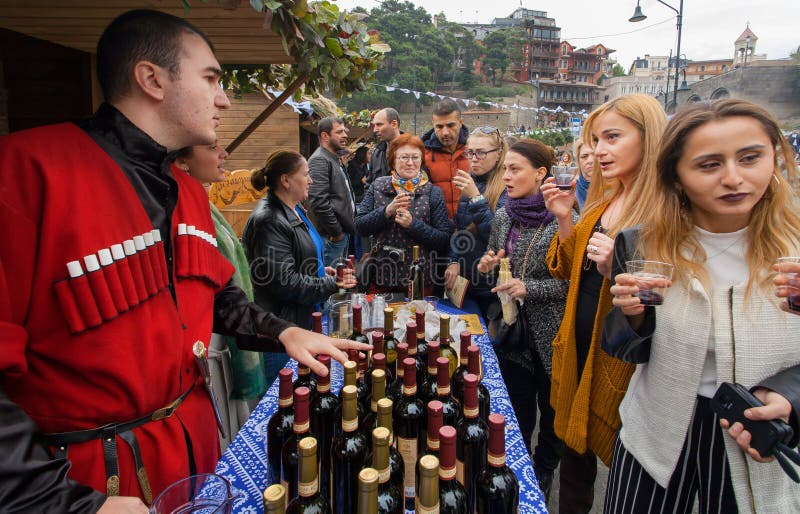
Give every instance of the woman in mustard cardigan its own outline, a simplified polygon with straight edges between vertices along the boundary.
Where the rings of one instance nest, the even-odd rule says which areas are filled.
[[[665,112],[654,98],[644,95],[631,95],[618,98],[604,104],[590,115],[584,126],[584,140],[594,148],[595,156],[593,177],[581,219],[573,226],[571,214],[575,200],[574,191],[560,191],[552,178],[545,181],[542,190],[547,207],[558,220],[558,232],[548,251],[548,263],[552,277],[570,280],[565,314],[553,343],[551,404],[555,411],[554,431],[565,444],[561,460],[559,508],[562,513],[585,513],[591,510],[598,455],[608,466],[620,421],[618,409],[635,366],[611,357],[599,349],[603,320],[611,308],[610,279],[614,237],[622,229],[638,224],[643,218],[649,206],[641,192],[653,190],[646,185],[657,179],[655,164],[659,139],[667,122]]]

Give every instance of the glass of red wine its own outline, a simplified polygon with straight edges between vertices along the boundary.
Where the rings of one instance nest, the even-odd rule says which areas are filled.
[[[795,278],[800,274],[800,257],[792,256],[788,257],[782,257],[778,259],[778,272],[789,276]],[[787,302],[790,310],[797,312],[800,312],[800,289],[789,287],[790,294],[787,298]]]
[[[635,296],[639,297],[641,304],[648,306],[655,306],[663,303],[665,289],[669,287],[672,277],[674,268],[672,264],[656,261],[640,260],[626,261],[627,272],[635,277],[639,291]]]
[[[567,191],[571,190],[573,181],[577,174],[578,168],[574,166],[561,165],[551,166],[551,173],[556,181],[556,185],[560,190]]]

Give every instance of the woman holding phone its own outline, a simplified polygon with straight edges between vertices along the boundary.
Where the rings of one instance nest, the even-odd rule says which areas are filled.
[[[740,424],[720,419],[710,405],[721,382],[741,383],[766,405],[743,412],[748,419],[780,419],[791,424],[797,434],[800,404],[800,347],[797,343],[800,319],[782,312],[773,293],[772,270],[779,257],[800,254],[800,206],[780,168],[783,163],[791,180],[798,174],[777,122],[762,108],[744,100],[726,99],[711,103],[696,103],[678,112],[666,128],[657,161],[658,177],[643,194],[652,209],[641,225],[638,242],[626,242],[644,258],[674,264],[674,277],[659,307],[645,307],[638,296],[645,285],[628,273],[617,274],[612,289],[614,308],[605,321],[603,339],[608,350],[625,346],[646,345],[619,410],[623,424],[614,447],[605,504],[606,513],[663,512],[690,512],[697,495],[701,512],[747,512],[800,513],[800,487],[789,479],[775,462],[768,462],[750,447],[751,436]],[[788,275],[777,276],[778,296],[787,296]],[[635,481],[636,487],[626,487],[627,481]],[[620,248],[625,233],[616,240]]]

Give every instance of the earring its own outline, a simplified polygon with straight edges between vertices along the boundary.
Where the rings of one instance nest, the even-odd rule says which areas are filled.
[[[773,178],[777,187],[780,187],[780,180],[777,174],[773,173]]]
[[[184,165],[182,168],[184,172],[189,173],[189,169],[188,165]]]

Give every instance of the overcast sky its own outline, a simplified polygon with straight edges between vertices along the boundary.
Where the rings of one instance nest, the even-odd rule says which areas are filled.
[[[681,53],[693,60],[702,60],[733,57],[733,43],[744,30],[749,20],[751,29],[758,37],[756,54],[767,54],[769,59],[785,58],[800,45],[800,4],[795,0],[684,0],[684,15]],[[637,56],[649,55],[668,55],[671,48],[674,52],[677,35],[674,11],[653,0],[641,0],[641,6],[648,19],[637,23],[628,22],[636,7],[636,0],[522,0],[522,7],[547,12],[562,30],[562,38],[577,46],[587,46],[599,42],[617,51],[613,56],[627,69]],[[521,5],[519,0],[411,0],[414,4],[422,6],[432,15],[443,11],[448,20],[466,23],[490,23],[493,18],[507,16]],[[379,4],[378,0],[335,0],[341,8],[348,9],[361,5],[369,10]],[[668,4],[678,7],[680,0],[666,0]]]

